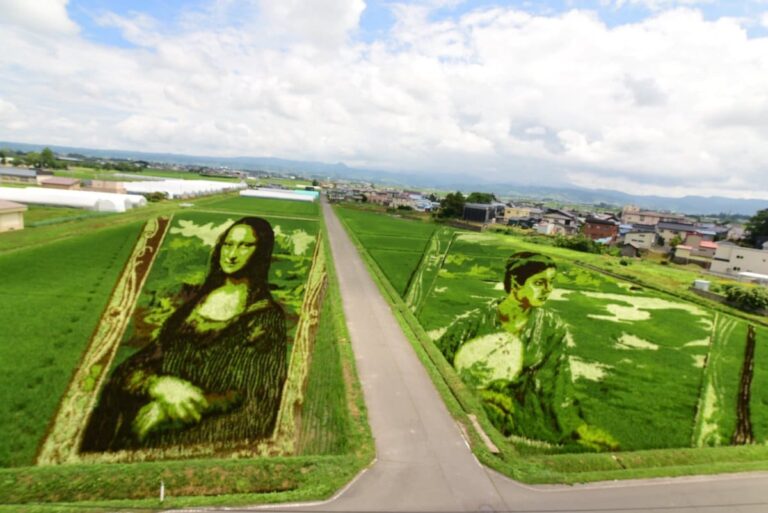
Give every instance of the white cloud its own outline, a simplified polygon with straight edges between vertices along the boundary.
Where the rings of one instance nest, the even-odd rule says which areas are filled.
[[[59,37],[44,30],[0,30],[0,116],[0,140],[220,155],[258,155],[345,163],[356,166],[450,174],[497,180],[618,187],[635,192],[691,193],[713,191],[729,195],[754,195],[768,190],[768,38],[750,38],[736,19],[706,20],[696,10],[680,9],[660,12],[645,20],[610,28],[593,12],[574,11],[555,16],[538,16],[508,8],[473,10],[456,20],[433,20],[427,3],[394,7],[398,23],[385,38],[367,44],[353,39],[363,6],[361,0],[328,0],[319,8],[317,3],[217,0],[205,10],[187,14],[181,27],[172,30],[147,16],[103,14],[98,20],[120,30],[137,48],[117,48],[98,45],[79,36]],[[239,23],[228,23],[235,12]]]
[[[617,8],[621,8],[626,5],[637,6],[635,5],[643,6],[651,10],[655,11],[667,8],[671,8],[683,6],[694,6],[704,4],[711,4],[715,0],[601,0],[601,4],[606,5],[612,5]]]
[[[76,24],[69,19],[66,9],[69,0],[0,0],[0,24],[11,24],[37,31],[61,33],[75,33],[78,29]]]
[[[765,12],[761,15],[760,20],[761,24],[764,28],[768,29],[768,12]]]

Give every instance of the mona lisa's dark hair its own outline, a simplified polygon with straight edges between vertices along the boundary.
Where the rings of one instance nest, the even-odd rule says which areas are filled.
[[[538,253],[528,252],[517,252],[510,256],[505,266],[504,287],[507,294],[512,290],[513,286],[522,286],[528,278],[549,268],[557,269],[556,264],[550,257]]]

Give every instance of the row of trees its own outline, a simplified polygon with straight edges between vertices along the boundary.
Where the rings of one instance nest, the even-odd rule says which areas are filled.
[[[46,147],[40,152],[14,153],[9,150],[4,149],[0,150],[0,162],[4,165],[7,163],[12,156],[14,165],[25,165],[36,168],[55,169],[64,169],[68,166],[63,162],[57,159],[51,149]]]
[[[441,206],[438,212],[438,217],[443,218],[459,218],[463,216],[464,207],[466,203],[474,203],[489,204],[498,200],[492,193],[474,192],[465,197],[459,190],[458,192],[448,194],[441,202]]]

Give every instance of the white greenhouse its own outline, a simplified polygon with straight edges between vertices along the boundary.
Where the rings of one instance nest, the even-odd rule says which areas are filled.
[[[284,199],[288,200],[312,202],[316,201],[317,197],[319,196],[317,192],[313,191],[290,190],[274,189],[249,189],[240,192],[240,196],[261,198]]]
[[[246,188],[245,183],[240,183],[200,180],[174,180],[170,179],[161,181],[152,180],[131,182],[125,182],[125,187],[127,192],[136,194],[161,193],[166,194],[169,199],[190,198]]]
[[[75,190],[66,190],[31,187],[23,188],[0,187],[0,199],[25,204],[49,205],[92,210],[103,212],[124,212],[129,209],[146,205],[146,199],[142,197],[122,194]]]

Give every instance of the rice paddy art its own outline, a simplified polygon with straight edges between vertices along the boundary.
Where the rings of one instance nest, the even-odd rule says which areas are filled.
[[[132,294],[125,306],[106,311],[105,318],[120,318],[122,323],[109,338],[95,334],[88,354],[105,354],[91,365],[84,359],[79,370],[90,387],[70,385],[69,393],[77,389],[89,399],[81,402],[79,418],[59,413],[46,443],[56,451],[41,451],[37,463],[59,463],[69,461],[125,461],[231,453],[252,454],[289,454],[294,449],[305,383],[326,280],[325,265],[316,236],[316,226],[303,220],[286,220],[277,225],[255,216],[236,219],[224,214],[190,212],[168,223],[166,240],[160,237],[153,248],[154,265],[146,280],[131,280]],[[133,276],[134,262],[129,261],[125,271]],[[145,276],[151,261],[142,267]]]
[[[626,282],[580,263],[578,253],[566,260],[566,250],[541,246],[540,256],[531,255],[531,244],[513,237],[488,233],[469,233],[439,228],[417,239],[412,236],[419,224],[340,209],[346,222],[390,280],[397,279],[395,288],[458,376],[477,394],[493,426],[511,442],[552,452],[659,449],[768,442],[768,353],[762,345],[768,338],[768,329],[635,283]],[[407,282],[390,270],[406,263],[394,253],[391,258],[381,250],[379,230],[391,234],[399,224],[407,236],[399,241],[398,252],[423,254]],[[537,276],[540,285],[526,284],[530,276],[514,274],[509,267],[531,259],[540,261],[536,274],[552,267],[551,276]],[[527,302],[528,313],[520,317],[518,309]]]

